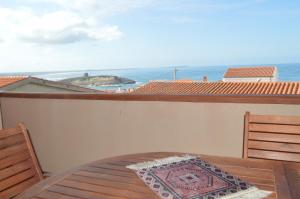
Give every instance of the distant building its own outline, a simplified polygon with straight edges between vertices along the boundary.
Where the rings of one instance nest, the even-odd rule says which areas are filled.
[[[172,81],[166,82],[167,81],[161,82],[155,81],[157,82],[151,82],[140,87],[129,93],[133,94],[150,95],[188,95],[254,95],[258,96],[263,95],[265,96],[270,95],[295,95],[300,96],[300,82],[205,82],[176,82]]]
[[[208,82],[208,76],[203,76],[202,82]]]
[[[247,67],[233,68],[229,68],[224,75],[223,82],[276,82],[278,77],[277,67],[273,66],[262,66],[260,67]]]
[[[102,92],[97,90],[82,87],[69,84],[42,79],[34,77],[22,76],[0,76],[0,91],[3,92],[43,92],[50,93],[71,92],[91,92],[93,93],[98,92]]]

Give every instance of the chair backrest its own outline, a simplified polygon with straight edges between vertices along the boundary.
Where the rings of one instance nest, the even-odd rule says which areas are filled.
[[[287,116],[265,115],[251,115],[248,111],[245,115],[244,138],[244,145],[243,158],[253,158],[266,159],[287,161],[300,162],[300,116]]]
[[[23,124],[18,124],[16,128],[12,128],[8,129],[0,130],[0,198],[11,198],[15,196],[39,181],[44,178],[43,176],[37,159],[26,128]]]

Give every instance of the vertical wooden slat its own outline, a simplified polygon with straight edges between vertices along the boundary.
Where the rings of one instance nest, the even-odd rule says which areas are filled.
[[[247,111],[245,114],[244,119],[244,135],[243,150],[243,158],[247,158],[246,159],[248,158],[247,152],[248,154],[248,142],[249,126],[249,122],[250,112]]]
[[[40,170],[40,165],[36,156],[33,146],[31,142],[31,140],[28,134],[28,132],[24,124],[23,123],[19,123],[18,126],[21,130],[24,135],[26,143],[27,143],[28,149],[34,165],[34,167],[40,180],[44,179],[43,178],[43,175],[41,169]]]
[[[280,162],[274,162],[274,172],[276,188],[277,196],[278,199],[284,198],[285,199],[292,199],[291,194],[289,187],[288,180],[286,176],[286,174],[284,170],[283,164]]]
[[[300,184],[300,164],[298,163],[296,163],[284,162],[284,167],[290,191],[293,198],[300,198],[300,188],[299,190]]]

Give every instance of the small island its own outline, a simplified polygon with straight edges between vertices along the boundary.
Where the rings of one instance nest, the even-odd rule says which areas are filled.
[[[70,78],[62,80],[60,81],[62,82],[71,84],[79,86],[106,86],[110,85],[127,84],[135,84],[136,82],[136,81],[126,78],[122,77],[106,75],[96,76],[89,76],[88,73],[85,73],[84,76],[80,77]]]

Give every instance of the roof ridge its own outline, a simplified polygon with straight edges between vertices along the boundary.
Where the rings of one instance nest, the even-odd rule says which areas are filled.
[[[263,66],[244,66],[240,67],[242,66],[238,67],[230,67],[227,69],[244,69],[247,68],[245,69],[252,68],[277,68],[277,66],[273,66],[269,65],[271,66],[265,65],[261,65]]]
[[[17,82],[22,81],[28,78],[28,76],[0,76],[0,88],[13,84]]]
[[[16,76],[12,75],[8,75],[10,76],[0,76],[0,78],[27,78],[30,76],[22,76],[14,75]]]

